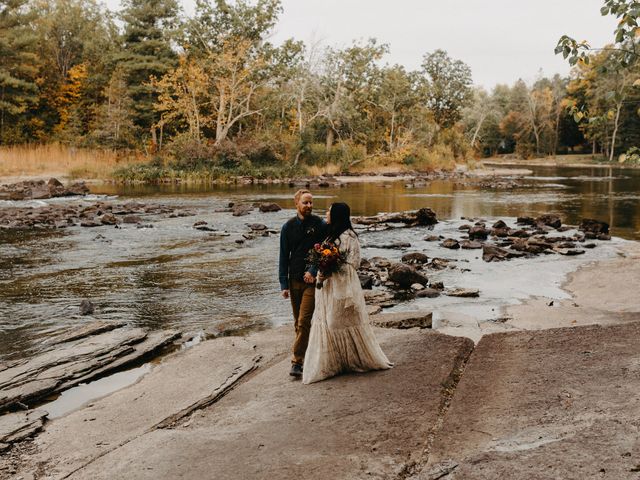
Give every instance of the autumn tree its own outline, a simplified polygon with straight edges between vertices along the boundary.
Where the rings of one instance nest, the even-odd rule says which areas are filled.
[[[101,102],[103,89],[108,80],[108,56],[115,46],[115,27],[110,16],[102,5],[93,0],[56,0],[52,1],[34,0],[31,7],[35,17],[33,24],[38,44],[38,80],[40,87],[39,103],[32,112],[42,123],[42,135],[48,139],[51,135],[59,136],[69,124],[69,115],[73,116],[74,132],[66,136],[76,143],[81,135],[86,134],[94,120],[93,115],[96,110],[96,105]],[[78,90],[80,96],[74,99],[75,107],[69,109],[69,90]],[[80,69],[82,72],[82,87],[78,85]]]
[[[612,161],[619,143],[620,126],[625,122],[625,117],[631,117],[636,121],[638,115],[633,107],[629,113],[625,107],[629,98],[637,93],[640,82],[640,64],[634,63],[625,67],[621,66],[621,52],[613,50],[607,50],[590,56],[590,62],[580,62],[576,71],[576,77],[571,86],[572,96],[569,100],[574,111],[574,115],[577,121],[582,121],[583,128],[586,136],[594,142],[599,142],[609,160]],[[623,148],[633,146],[623,144]]]
[[[410,122],[412,111],[418,104],[420,99],[417,90],[417,74],[406,72],[402,66],[397,65],[382,70],[376,94],[374,98],[375,104],[380,110],[383,115],[383,124],[385,128],[385,138],[389,152],[393,152],[396,147],[400,146],[402,138],[406,138],[405,134],[411,130]]]
[[[491,122],[501,118],[502,114],[494,97],[490,95],[482,88],[475,88],[473,91],[473,99],[471,103],[463,109],[462,114],[464,124],[471,147],[479,149],[483,142],[484,134]]]
[[[463,61],[453,59],[443,50],[437,50],[424,56],[421,69],[425,79],[425,93],[427,107],[432,111],[435,122],[442,128],[451,128],[461,117],[462,108],[468,104],[472,97],[472,92],[471,88],[472,82],[471,70]]]
[[[125,74],[122,68],[116,68],[103,92],[104,102],[99,106],[95,116],[93,135],[100,144],[116,148],[133,146],[135,142],[133,119],[133,101],[129,95]]]

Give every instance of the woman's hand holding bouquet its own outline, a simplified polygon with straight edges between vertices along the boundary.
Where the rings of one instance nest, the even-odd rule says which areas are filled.
[[[315,244],[313,248],[309,251],[307,258],[308,266],[316,268],[318,272],[316,286],[317,289],[321,289],[324,281],[334,273],[338,271],[346,261],[346,256],[333,242],[325,241],[325,242]]]

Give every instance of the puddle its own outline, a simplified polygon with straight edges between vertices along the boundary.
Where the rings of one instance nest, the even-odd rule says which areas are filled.
[[[90,402],[105,396],[135,383],[143,376],[152,370],[152,363],[146,363],[143,365],[129,370],[118,372],[109,376],[84,384],[79,385],[63,392],[53,401],[40,406],[44,410],[50,413],[48,419],[53,419],[61,417],[77,409]]]

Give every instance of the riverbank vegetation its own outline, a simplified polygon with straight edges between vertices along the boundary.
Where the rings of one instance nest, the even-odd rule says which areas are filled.
[[[86,173],[149,181],[176,178],[213,178],[242,175],[283,177],[301,173],[317,172],[448,169],[475,157],[510,154],[526,157],[578,152],[605,156],[610,160],[640,144],[638,62],[629,62],[623,70],[615,68],[618,52],[607,49],[586,54],[591,61],[579,61],[570,78],[540,78],[531,84],[498,85],[490,92],[473,87],[471,68],[439,49],[426,50],[419,70],[383,63],[390,46],[373,39],[355,42],[346,48],[312,45],[290,39],[277,46],[268,40],[282,10],[279,0],[198,1],[193,16],[184,16],[176,0],[124,0],[121,11],[113,13],[94,0],[0,0],[0,146],[21,145],[22,151],[45,152],[40,145],[54,143],[96,159],[102,166],[104,151],[112,157],[101,170]]]

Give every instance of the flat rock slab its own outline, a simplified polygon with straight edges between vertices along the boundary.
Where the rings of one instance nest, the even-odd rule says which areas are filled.
[[[76,328],[70,329],[59,335],[52,338],[48,343],[53,344],[59,344],[68,342],[113,330],[125,326],[125,322],[94,321],[96,322],[88,323]]]
[[[80,383],[92,380],[112,370],[123,366],[146,355],[163,346],[179,336],[178,331],[159,331],[149,335],[144,330],[137,328],[122,328],[110,329],[110,325],[92,324],[66,336],[72,340],[61,344],[56,344],[54,348],[27,361],[17,362],[0,371],[0,411],[6,410],[14,405],[35,400],[49,394],[65,390]]]
[[[31,436],[42,429],[48,413],[43,410],[28,410],[30,411],[12,413],[0,416],[0,443],[9,444],[22,440]]]
[[[433,313],[424,311],[410,311],[412,312],[383,313],[376,315],[372,320],[372,324],[380,327],[387,328],[405,329],[412,328],[431,328]]]
[[[171,429],[154,430],[99,458],[68,478],[75,479],[109,479],[118,478],[141,479],[174,478],[193,479],[214,478],[218,480],[265,478],[290,479],[365,478],[394,478],[415,462],[421,461],[429,435],[439,416],[443,387],[473,348],[471,340],[446,336],[428,331],[375,330],[382,347],[395,365],[393,369],[362,374],[346,374],[311,385],[305,385],[288,377],[289,362],[288,358],[256,373],[218,402]]]
[[[640,460],[640,341],[640,323],[610,326],[591,326],[530,332],[502,333],[484,336],[473,353],[456,391],[442,429],[436,438],[429,465],[417,479],[429,478],[426,472],[445,462],[458,463],[444,479],[483,479],[637,479]]]
[[[48,422],[44,431],[33,440],[38,453],[25,456],[18,476],[30,477],[43,469],[53,478],[62,478],[112,451],[118,452],[119,447],[158,428],[170,428],[172,424],[185,418],[219,395],[254,369],[270,362],[275,358],[282,359],[288,352],[293,334],[293,327],[284,328],[261,332],[260,338],[248,337],[225,337],[203,342],[195,347],[170,355],[137,383],[91,403],[84,408]],[[102,474],[110,478],[132,478],[131,473],[111,475],[109,466]],[[208,475],[202,478],[212,478]]]

